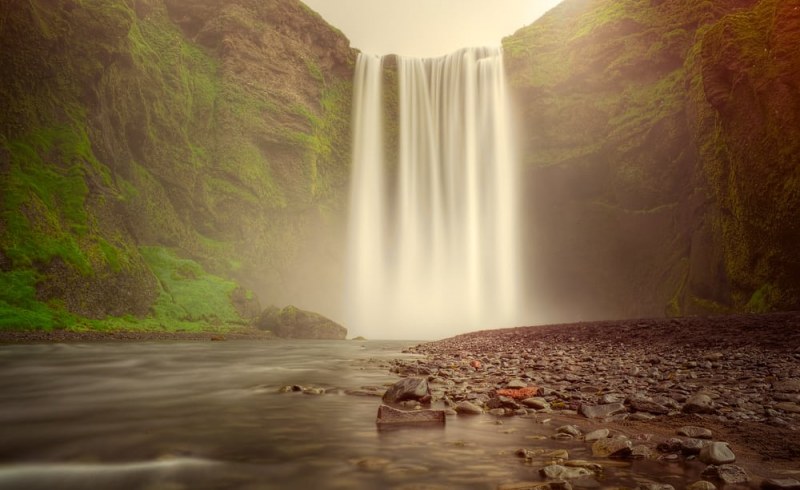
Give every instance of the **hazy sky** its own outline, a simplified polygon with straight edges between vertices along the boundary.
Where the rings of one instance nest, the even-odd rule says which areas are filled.
[[[440,56],[464,47],[477,46],[499,46],[502,38],[529,24],[561,1],[559,0],[302,0],[310,7],[322,15],[327,22],[341,30],[351,40],[351,46],[370,54],[395,54],[424,57]]]

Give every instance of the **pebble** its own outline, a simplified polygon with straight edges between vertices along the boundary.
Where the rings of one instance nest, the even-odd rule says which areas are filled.
[[[579,411],[584,416],[591,419],[602,418],[606,418],[618,414],[627,412],[626,407],[621,403],[610,403],[612,404],[592,405],[582,404]]]
[[[588,469],[580,467],[569,467],[558,465],[548,465],[541,469],[540,472],[545,478],[556,480],[568,480],[593,476],[595,473]]]
[[[733,452],[730,448],[727,443],[721,442],[712,442],[704,446],[699,453],[699,460],[705,464],[720,465],[734,462],[736,458]]]
[[[800,483],[797,479],[789,478],[785,478],[783,479],[768,479],[763,481],[761,485],[761,490],[800,490]]]
[[[557,428],[556,431],[557,434],[567,434],[573,437],[579,437],[583,434],[578,427],[574,425],[564,425]]]
[[[550,404],[543,398],[537,397],[531,397],[533,398],[528,398],[520,402],[527,407],[538,410],[547,410],[551,408]]]
[[[484,410],[480,407],[468,401],[464,400],[457,403],[455,409],[456,413],[460,414],[469,415],[476,415],[484,413]]]
[[[713,401],[710,396],[704,393],[697,393],[689,398],[684,405],[682,409],[683,413],[712,414],[717,412],[713,406]]]
[[[598,429],[590,432],[586,434],[584,438],[586,442],[592,442],[596,440],[608,438],[610,432],[608,429],[602,428],[603,429]]]
[[[597,457],[606,457],[623,459],[629,457],[632,452],[632,442],[626,438],[608,438],[595,441],[592,446],[592,454]]]
[[[745,470],[739,466],[731,464],[724,464],[722,465],[709,465],[701,474],[702,477],[721,481],[726,484],[736,484],[747,483],[749,480],[749,476]]]
[[[716,490],[716,486],[712,483],[708,481],[703,480],[699,480],[687,486],[685,490]]]
[[[700,427],[692,426],[685,426],[678,429],[677,434],[680,435],[692,438],[703,439],[712,439],[713,435],[712,431],[708,429]]]

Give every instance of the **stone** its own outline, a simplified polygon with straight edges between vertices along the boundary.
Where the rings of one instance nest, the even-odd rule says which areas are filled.
[[[529,408],[540,410],[545,410],[550,409],[550,405],[544,398],[538,397],[533,397],[522,400],[522,404]]]
[[[712,483],[704,480],[699,480],[687,486],[685,490],[716,490],[716,486]]]
[[[744,469],[739,466],[731,464],[724,464],[722,465],[710,465],[701,473],[701,477],[721,481],[727,484],[736,484],[747,483],[749,480],[749,476]]]
[[[497,488],[497,490],[572,490],[571,484],[565,481],[535,482],[529,482],[526,481],[522,482],[513,482],[501,484]]]
[[[639,445],[633,446],[631,451],[630,458],[633,459],[642,459],[647,460],[652,459],[653,455],[652,449],[645,445],[641,444]]]
[[[721,442],[713,442],[706,445],[699,451],[699,460],[705,464],[720,465],[734,462],[736,458],[727,443]]]
[[[578,467],[568,467],[560,465],[548,465],[541,469],[540,472],[545,478],[556,480],[567,480],[587,477],[595,475],[590,469]]]
[[[603,468],[600,464],[584,460],[569,460],[562,463],[563,466],[570,467],[576,467],[585,468],[591,471],[596,474],[600,474],[603,472]]]
[[[775,408],[783,411],[789,413],[800,413],[800,407],[797,403],[789,402],[780,402],[775,405]]]
[[[497,396],[492,398],[487,402],[486,406],[491,409],[503,408],[507,408],[513,410],[520,408],[519,404],[512,398],[504,396]]]
[[[591,419],[600,418],[606,418],[618,414],[626,412],[626,407],[621,403],[610,403],[612,404],[596,405],[581,404],[579,412],[584,416]]]
[[[512,398],[516,400],[523,400],[529,398],[534,397],[540,394],[540,390],[538,387],[528,386],[529,387],[517,388],[509,388],[497,390],[496,394],[499,396],[503,396]]]
[[[582,433],[578,427],[574,425],[564,425],[557,428],[556,432],[560,434],[566,434],[570,435],[574,437],[578,437],[582,435]]]
[[[774,391],[784,393],[800,393],[800,379],[796,378],[778,381],[774,381],[772,386]]]
[[[525,382],[519,379],[514,379],[510,381],[505,385],[506,390],[507,389],[517,389],[526,388],[529,386]]]
[[[632,452],[632,445],[631,441],[625,438],[608,438],[595,441],[592,446],[592,454],[596,457],[605,457],[623,459],[628,458]]]
[[[678,429],[677,434],[680,435],[692,438],[703,439],[710,439],[714,436],[711,430],[705,428],[693,426],[685,426]]]
[[[712,414],[717,412],[713,406],[713,401],[709,395],[702,393],[697,393],[688,399],[682,408],[683,413]]]
[[[669,413],[670,409],[665,406],[648,399],[642,398],[633,398],[629,400],[630,407],[639,412],[644,412],[661,415]]]
[[[457,403],[455,409],[456,413],[464,415],[474,415],[481,414],[484,412],[482,408],[470,402],[465,400]]]
[[[258,329],[271,331],[274,335],[284,338],[330,340],[345,340],[347,333],[346,328],[320,314],[300,309],[290,305],[281,309],[273,306],[264,310],[255,321],[255,325]]]
[[[763,481],[761,485],[761,490],[800,490],[800,483],[797,479],[789,478],[785,478],[783,479],[768,479]]]
[[[389,426],[414,425],[421,425],[444,426],[446,418],[444,410],[401,410],[382,404],[379,408],[376,421],[380,430]]]
[[[596,440],[608,438],[610,432],[609,429],[603,428],[602,429],[598,429],[590,432],[586,434],[584,438],[586,442],[592,442]]]
[[[643,482],[638,485],[637,490],[675,490],[672,485],[656,482]]]
[[[700,453],[705,446],[709,445],[709,441],[698,439],[692,438],[682,439],[681,452],[687,455],[696,455]]]
[[[382,397],[383,403],[399,403],[408,400],[413,400],[417,401],[422,400],[426,397],[430,397],[430,390],[427,381],[422,378],[404,378],[390,387]]]

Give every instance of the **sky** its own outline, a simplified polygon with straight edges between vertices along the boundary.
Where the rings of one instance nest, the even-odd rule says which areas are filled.
[[[441,56],[465,47],[480,46],[499,46],[502,38],[531,23],[562,0],[302,0],[311,8],[320,14],[328,23],[341,30],[351,40],[351,46],[363,52],[376,55],[391,54],[419,57],[432,57]]]

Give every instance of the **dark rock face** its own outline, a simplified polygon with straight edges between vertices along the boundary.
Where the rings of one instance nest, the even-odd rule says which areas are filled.
[[[276,336],[284,338],[300,339],[345,340],[348,329],[319,314],[299,309],[293,306],[288,306],[282,309],[271,307],[264,310],[255,322],[256,328],[272,331]]]
[[[573,321],[578,319],[712,313],[740,310],[797,309],[800,261],[794,244],[800,243],[800,205],[796,172],[800,162],[800,90],[800,62],[793,49],[800,41],[798,14],[791,3],[768,0],[694,2],[637,2],[615,12],[615,2],[567,0],[538,21],[503,40],[507,69],[520,119],[524,122],[522,146],[530,268],[542,308],[551,307],[542,321]]]

